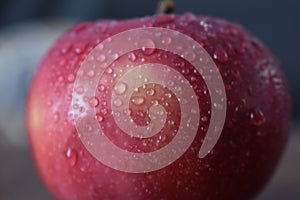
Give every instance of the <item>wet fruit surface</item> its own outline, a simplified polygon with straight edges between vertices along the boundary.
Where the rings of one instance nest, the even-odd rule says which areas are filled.
[[[27,113],[27,123],[34,153],[40,173],[45,183],[55,196],[61,199],[250,199],[260,190],[270,177],[277,163],[286,142],[290,117],[290,103],[289,94],[285,80],[274,57],[270,53],[258,40],[240,26],[223,20],[207,17],[199,17],[188,13],[183,15],[164,15],[124,21],[107,20],[80,24],[62,36],[48,53],[38,69],[29,94]],[[133,51],[121,56],[111,65],[106,67],[97,84],[95,96],[81,99],[90,106],[85,108],[81,102],[73,103],[74,93],[82,95],[87,88],[74,86],[75,79],[82,73],[91,80],[99,76],[96,70],[81,72],[80,67],[84,61],[95,63],[106,63],[107,55],[88,56],[96,46],[100,49],[106,47],[99,45],[102,41],[123,31],[144,27],[160,27],[178,31],[194,39],[206,50],[217,66],[224,82],[227,100],[226,118],[224,128],[217,143],[207,156],[200,159],[198,153],[210,123],[212,107],[218,110],[223,110],[222,105],[211,101],[209,90],[205,82],[210,76],[203,77],[188,60],[202,59],[203,64],[210,61],[204,57],[199,58],[193,52],[183,51],[182,55],[176,55],[171,52],[156,49],[157,44],[149,38],[145,38],[148,48]],[[125,151],[143,154],[165,148],[176,137],[182,120],[194,115],[199,117],[197,126],[187,122],[183,125],[196,130],[196,135],[191,145],[179,159],[164,168],[146,173],[127,173],[113,169],[95,159],[82,143],[75,122],[73,110],[83,113],[94,110],[96,114],[94,118],[112,143]],[[133,88],[131,84],[122,81],[123,75],[133,80],[143,82],[142,86]],[[167,46],[175,42],[172,37],[161,37],[161,43]],[[151,78],[162,76],[169,73],[161,79],[167,87],[151,82]],[[170,67],[169,72],[165,74],[163,66],[159,68],[152,67],[147,63],[157,63]],[[95,128],[92,124],[84,123],[79,127],[92,132]],[[194,92],[180,98],[176,95],[181,91],[187,91],[189,87]],[[194,98],[197,103],[197,109],[193,106],[187,110],[180,109],[192,103]],[[127,123],[119,122],[120,118],[127,116]],[[128,128],[130,124],[136,125],[135,129]],[[126,95],[128,91],[132,91],[130,96]],[[223,93],[220,89],[215,93]],[[130,105],[124,110],[124,105]],[[176,47],[182,49],[184,45]]]

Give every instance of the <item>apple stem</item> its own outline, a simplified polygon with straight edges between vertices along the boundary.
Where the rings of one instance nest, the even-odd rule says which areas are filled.
[[[158,4],[157,10],[157,14],[164,14],[164,13],[166,14],[171,13],[173,12],[175,7],[175,2],[174,4],[173,0],[160,0]]]

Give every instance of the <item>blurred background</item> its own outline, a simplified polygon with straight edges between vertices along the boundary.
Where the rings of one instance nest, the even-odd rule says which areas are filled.
[[[0,0],[0,141],[0,200],[12,200],[16,199],[29,200],[35,199],[48,200],[54,199],[46,190],[37,174],[30,151],[24,123],[24,109],[27,90],[35,69],[45,52],[60,34],[78,22],[103,18],[110,18],[121,19],[153,15],[155,12],[158,0],[87,0],[83,1],[77,0],[54,0],[50,1],[32,0]],[[260,195],[258,195],[257,200],[272,199],[300,199],[300,159],[298,155],[300,151],[300,68],[299,64],[300,26],[300,1],[296,0],[251,0],[246,1],[234,0],[197,0],[191,1],[175,0],[176,6],[175,13],[193,12],[199,15],[208,15],[220,17],[243,24],[248,29],[262,40],[280,60],[282,68],[288,80],[293,100],[293,121],[290,140],[281,162],[273,178]]]

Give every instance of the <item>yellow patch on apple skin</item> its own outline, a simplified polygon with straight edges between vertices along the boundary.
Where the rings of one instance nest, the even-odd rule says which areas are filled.
[[[32,133],[36,133],[39,132],[40,129],[42,124],[43,115],[43,111],[42,107],[39,102],[35,100],[30,103],[31,105],[29,107],[30,111],[28,112],[30,113],[29,116],[30,121],[29,125],[32,132]]]

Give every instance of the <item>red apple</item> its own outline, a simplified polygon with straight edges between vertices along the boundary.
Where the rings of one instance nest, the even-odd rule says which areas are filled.
[[[249,199],[258,193],[270,178],[284,148],[287,139],[290,120],[290,97],[285,79],[276,60],[260,41],[239,25],[216,18],[198,16],[188,13],[181,15],[162,15],[121,21],[107,20],[79,24],[61,37],[54,45],[45,57],[37,71],[29,93],[27,109],[27,124],[33,151],[41,177],[53,194],[60,199]],[[161,27],[163,31],[172,31],[178,33],[160,40],[161,47],[145,34],[138,38],[148,42],[149,46],[120,55],[116,55],[113,63],[101,68],[97,63],[105,63],[106,55],[94,53],[94,48],[110,50],[108,44],[115,41],[114,37],[126,31],[149,27]],[[199,157],[199,151],[204,143],[211,122],[221,123],[213,109],[226,113],[224,126],[211,149]],[[214,64],[224,84],[224,91],[211,88],[208,83],[214,76],[204,76],[203,71],[192,64],[197,61]],[[189,48],[203,48],[211,58],[198,56],[192,53],[178,55],[163,48],[175,44],[173,48],[183,52]],[[170,159],[164,152],[181,131],[186,135],[176,142],[178,149],[174,148],[169,152],[170,156],[181,153],[179,157]],[[79,96],[97,81],[93,99]],[[177,40],[175,35],[185,35],[199,44],[192,47],[187,43]],[[215,92],[226,98],[222,105],[215,103],[212,96]],[[93,64],[90,71],[80,70],[89,62]],[[130,91],[126,101],[117,95]],[[122,49],[126,41],[117,42],[116,49]],[[120,107],[124,105],[129,109],[116,111],[113,107]],[[141,79],[146,83],[138,87],[134,85]],[[80,76],[82,81],[87,81],[85,87],[80,87]],[[176,90],[183,91],[181,98],[177,96]],[[185,148],[186,138],[193,139]],[[125,76],[128,83],[122,83]],[[127,121],[122,121],[127,114]],[[155,131],[149,132],[145,127]],[[104,144],[107,138],[110,143]],[[147,160],[143,160],[145,156],[149,156]],[[157,30],[158,37],[162,34]],[[157,111],[163,111],[160,116]]]

